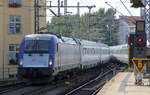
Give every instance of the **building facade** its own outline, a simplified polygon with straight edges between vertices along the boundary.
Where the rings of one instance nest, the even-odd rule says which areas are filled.
[[[134,33],[135,31],[135,26],[134,22],[135,24],[135,20],[139,20],[142,18],[139,16],[120,16],[119,19],[119,26],[118,39],[118,43],[119,45],[128,43],[128,36],[130,33]]]
[[[17,71],[17,66],[19,54],[19,45],[24,36],[28,34],[33,34],[34,32],[34,0],[0,0],[0,57],[0,78],[4,77],[5,78],[10,77],[15,75]],[[42,24],[41,25],[42,27],[46,25],[46,16],[44,19],[44,17],[40,20],[42,20]],[[42,13],[45,13],[46,15],[46,10],[42,10],[41,14]],[[43,0],[42,1],[45,5],[45,1]]]

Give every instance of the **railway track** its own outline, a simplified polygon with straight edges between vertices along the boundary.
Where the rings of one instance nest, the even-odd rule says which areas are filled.
[[[21,95],[40,95],[49,91],[51,91],[51,90],[56,88],[58,86],[54,85],[45,85],[47,86],[42,86],[35,88],[31,90],[26,91],[20,94]]]
[[[113,77],[114,72],[112,72],[118,68],[115,67],[114,69],[110,69],[104,73],[102,74],[101,74],[95,78],[84,84],[76,88],[65,94],[66,95],[96,95],[106,82],[110,79],[111,79],[112,75]],[[124,68],[120,68],[116,73],[121,72],[119,71],[123,71],[127,68],[125,66]]]
[[[97,77],[90,81],[74,89],[66,94],[64,95],[93,95],[91,94],[95,92],[93,91],[95,91],[101,87],[105,84],[105,80],[103,78],[106,76],[108,76],[108,74],[112,74],[114,72],[110,71],[105,72],[107,73],[101,74]],[[102,81],[104,82],[101,82]]]
[[[28,84],[23,81],[18,81],[16,80],[14,81],[3,83],[0,84],[0,94],[6,93],[19,89],[23,88],[30,85],[28,82]]]
[[[17,92],[17,90],[23,90],[21,91],[17,94],[15,95],[49,95],[49,94],[44,94],[47,93],[51,92],[55,90],[56,91],[55,89],[57,89],[61,87],[65,90],[68,89],[64,84],[65,81],[70,80],[70,82],[74,84],[79,83],[78,85],[79,87],[76,86],[64,93],[63,91],[62,94],[60,90],[60,93],[57,95],[96,95],[97,92],[102,88],[106,81],[107,82],[110,78],[111,80],[111,78],[114,73],[113,71],[115,70],[119,72],[124,69],[120,68],[122,69],[118,69],[119,66],[114,66],[110,65],[105,67],[106,70],[102,71],[101,71],[100,75],[99,73],[96,74],[100,76],[95,77],[97,78],[93,77],[91,78],[95,78],[91,80],[91,79],[90,77],[90,81],[85,83],[86,82],[81,82],[83,81],[82,79],[80,84],[80,81],[79,81],[81,77],[74,77],[72,81],[72,78],[71,80],[69,79],[65,80],[65,79],[60,81],[57,83],[53,84],[49,84],[41,86],[37,85],[39,86],[32,86],[29,84],[27,84],[19,82],[13,85],[6,85],[0,86],[0,94],[13,95],[12,92],[18,93]],[[53,95],[51,93],[50,95]],[[70,88],[69,85],[68,87]],[[113,68],[115,69],[112,69]],[[88,74],[89,76],[89,73]],[[82,84],[84,85],[81,85]],[[71,92],[68,92],[69,91]]]
[[[0,82],[0,86],[4,85],[8,85],[13,84],[19,81],[16,79],[13,80],[1,80]]]

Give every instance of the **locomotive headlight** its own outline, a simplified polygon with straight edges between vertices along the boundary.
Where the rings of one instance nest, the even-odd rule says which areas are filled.
[[[52,61],[51,62],[50,60],[49,65],[52,65]]]
[[[20,61],[20,65],[24,64],[22,63],[24,62]]]

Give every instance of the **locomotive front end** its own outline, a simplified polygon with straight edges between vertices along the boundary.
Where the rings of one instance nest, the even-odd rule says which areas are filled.
[[[30,80],[39,79],[50,79],[51,76],[53,71],[52,71],[54,63],[55,50],[54,45],[55,45],[53,39],[50,39],[52,38],[48,36],[42,37],[44,36],[29,36],[25,37],[25,38],[21,44],[20,49],[20,55],[18,71],[18,76],[23,78],[26,79],[32,79]]]

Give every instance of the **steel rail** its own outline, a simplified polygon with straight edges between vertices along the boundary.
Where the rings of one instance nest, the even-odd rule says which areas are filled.
[[[113,72],[109,70],[109,71],[106,72],[102,75],[100,75],[92,80],[74,89],[68,93],[64,95],[70,95],[74,93],[84,87],[92,83],[101,78],[102,78],[110,73],[111,73]]]

